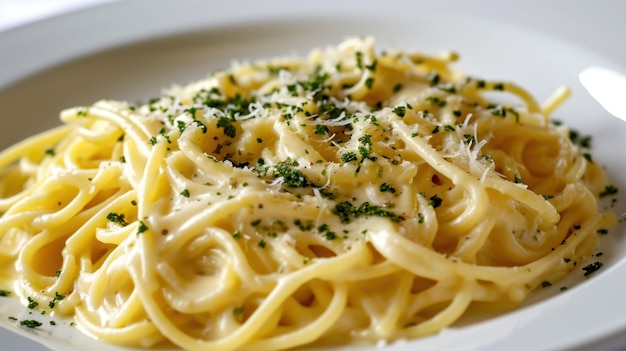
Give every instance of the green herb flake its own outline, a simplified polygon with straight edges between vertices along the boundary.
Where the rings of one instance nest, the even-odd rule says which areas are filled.
[[[184,189],[184,190],[180,192],[180,196],[181,195],[188,198],[190,197],[190,193],[188,189]]]
[[[233,309],[233,314],[236,320],[240,322],[242,321],[243,317],[243,313],[244,311],[243,306],[240,306]]]
[[[29,328],[35,328],[41,326],[42,324],[41,322],[34,320],[22,320],[21,322],[20,320],[20,325],[25,326]]]
[[[315,134],[320,135],[328,135],[329,131],[329,129],[327,126],[323,125],[316,125],[315,128]]]
[[[595,262],[590,264],[589,264],[581,269],[585,272],[584,275],[584,276],[588,276],[599,270],[603,265],[603,263],[598,261]]]
[[[142,221],[139,221],[137,231],[137,235],[141,234],[145,232],[149,229],[146,224]]]
[[[7,297],[11,295],[11,291],[2,289],[0,289],[0,297]]]
[[[463,137],[466,144],[471,144],[476,142],[475,139],[474,135],[470,134],[464,134]]]
[[[186,128],[186,126],[185,122],[179,120],[178,122],[177,120],[177,127],[181,135],[185,130]]]
[[[359,69],[363,69],[363,56],[362,52],[359,51],[355,53],[355,56],[356,64]]]
[[[438,207],[442,204],[443,200],[443,199],[439,197],[435,194],[429,198],[429,203],[433,208],[437,208]]]
[[[50,301],[48,306],[51,308],[54,308],[56,305],[56,303],[64,299],[65,297],[65,296],[60,294],[57,292],[55,292],[55,297]]]
[[[342,162],[347,163],[354,161],[355,161],[358,159],[356,153],[352,151],[348,152],[347,152],[341,155],[341,157],[340,157]]]
[[[331,212],[339,217],[342,223],[349,223],[354,218],[362,216],[372,216],[387,217],[396,223],[403,219],[393,212],[386,210],[378,206],[369,204],[369,202],[364,202],[358,208],[349,202],[345,201],[335,205]]]
[[[398,116],[402,118],[403,117],[405,116],[406,112],[406,107],[404,106],[396,106],[392,111]]]
[[[439,97],[435,96],[430,96],[425,99],[430,102],[432,106],[444,107],[447,105],[447,101],[444,99],[440,99]]]
[[[335,239],[336,239],[336,233],[335,233],[331,231],[326,231],[324,234],[325,239],[331,241]]]
[[[27,297],[28,305],[26,306],[30,309],[33,309],[37,307],[39,304],[38,302],[33,299],[34,298],[30,297],[31,296]]]
[[[604,197],[614,195],[618,193],[618,188],[612,185],[607,185],[604,190],[599,193],[599,197]]]
[[[380,191],[382,192],[386,192],[395,193],[396,191],[396,189],[394,187],[387,183],[382,183],[379,188]]]
[[[110,212],[107,216],[106,219],[111,222],[117,223],[123,226],[125,226],[128,224],[125,220],[125,215],[123,214],[119,214],[114,212]]]
[[[308,186],[308,182],[300,170],[294,168],[292,167],[298,166],[298,163],[289,159],[288,160],[281,162],[276,165],[275,170],[277,176],[282,176],[285,184],[290,187],[304,187]]]
[[[236,128],[232,123],[232,122],[229,118],[225,117],[221,117],[218,119],[217,126],[219,128],[223,128],[224,135],[233,138],[236,136]]]
[[[456,94],[457,92],[457,90],[455,86],[454,85],[450,85],[448,86],[437,86],[437,90],[438,89],[447,93],[452,94]]]

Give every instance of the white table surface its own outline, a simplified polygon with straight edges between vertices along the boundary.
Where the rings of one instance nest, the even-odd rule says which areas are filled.
[[[11,29],[53,16],[112,1],[113,0],[0,0],[0,31]]]

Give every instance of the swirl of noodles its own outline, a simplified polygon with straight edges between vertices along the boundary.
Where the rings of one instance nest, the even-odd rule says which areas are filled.
[[[597,196],[608,184],[602,168],[568,138],[568,129],[551,122],[549,116],[564,98],[565,90],[542,107],[517,84],[468,78],[450,68],[456,54],[435,56],[406,52],[375,53],[372,38],[350,39],[336,47],[314,50],[307,59],[289,58],[239,64],[190,85],[172,88],[160,98],[138,106],[110,100],[62,112],[63,126],[25,140],[0,154],[0,251],[1,285],[12,286],[23,300],[49,307],[54,314],[74,317],[83,331],[103,341],[135,347],[175,346],[187,350],[278,350],[310,344],[337,344],[413,338],[435,333],[459,320],[472,304],[516,305],[543,282],[558,279],[584,261],[596,246],[598,234],[613,225],[613,215],[598,211]],[[516,105],[491,100],[494,92],[516,98]]]

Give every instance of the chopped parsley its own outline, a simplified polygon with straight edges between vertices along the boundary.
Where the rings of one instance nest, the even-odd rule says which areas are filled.
[[[584,275],[584,276],[588,276],[599,270],[603,265],[602,262],[596,261],[596,262],[589,264],[581,269],[585,272]]]
[[[289,159],[288,160],[278,163],[275,169],[277,176],[282,176],[286,185],[290,187],[305,187],[309,185],[309,183],[300,170],[291,167],[299,166],[297,162]]]
[[[341,161],[345,163],[348,163],[352,161],[356,161],[358,159],[356,153],[352,151],[348,152],[347,152],[341,155]]]
[[[301,221],[303,220],[297,219],[295,221],[294,219],[294,224],[302,231],[309,231],[313,229],[314,227],[313,221],[309,220],[305,223]]]
[[[188,198],[189,196],[190,198],[190,193],[188,189],[184,189],[184,190],[180,192],[180,196],[181,195]]]
[[[342,223],[349,223],[353,218],[357,218],[363,216],[373,216],[388,217],[394,222],[398,222],[403,218],[392,212],[375,205],[371,205],[368,201],[363,203],[356,208],[352,203],[346,201],[337,204],[332,210],[332,213],[338,216]]]
[[[363,69],[363,56],[362,52],[358,51],[355,54],[355,56],[356,64],[359,69]]]
[[[66,297],[65,296],[60,294],[57,292],[55,292],[55,297],[49,302],[49,306],[50,308],[54,308],[55,307],[57,302],[62,300]]]
[[[137,230],[137,235],[141,234],[145,232],[149,229],[146,224],[142,221],[139,221],[138,227]]]
[[[4,289],[0,289],[0,297],[7,297],[11,295],[11,291],[5,290]]]
[[[396,189],[394,187],[387,183],[382,183],[379,188],[380,191],[382,192],[386,192],[395,193],[396,191]]]
[[[34,320],[22,320],[21,322],[20,320],[20,325],[25,326],[29,328],[35,328],[41,326],[42,324],[41,322]]]
[[[38,302],[33,299],[29,296],[28,298],[27,296],[28,305],[26,306],[30,309],[33,309],[37,307],[39,304]]]
[[[320,135],[328,135],[329,131],[328,127],[324,125],[316,125],[315,134]]]
[[[128,224],[125,220],[125,215],[123,214],[119,214],[114,212],[110,212],[106,217],[109,221],[120,224],[120,225],[125,226]]]
[[[437,208],[438,207],[442,204],[443,200],[443,199],[439,197],[435,194],[429,198],[429,203],[433,208]]]
[[[406,113],[406,107],[404,106],[397,106],[392,110],[397,116],[402,117],[404,117]]]
[[[329,225],[327,224],[323,224],[318,227],[318,231],[323,234],[324,234],[325,239],[330,241],[336,239],[337,236],[335,232],[331,231]]]
[[[426,98],[427,101],[431,103],[431,105],[441,107],[445,107],[447,103],[448,102],[444,99],[440,99],[439,97],[435,96],[430,96]]]
[[[233,138],[236,136],[236,127],[232,124],[232,120],[226,117],[221,117],[218,119],[217,126],[219,128],[223,128],[224,135]]]
[[[240,322],[242,321],[243,317],[243,313],[244,311],[243,306],[241,306],[233,309],[233,314],[236,320]]]
[[[607,185],[604,190],[599,193],[599,197],[604,197],[617,194],[618,192],[618,188],[612,185]]]

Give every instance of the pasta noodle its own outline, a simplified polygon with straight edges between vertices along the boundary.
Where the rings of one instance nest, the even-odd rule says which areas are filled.
[[[187,350],[277,350],[312,344],[372,343],[431,335],[455,323],[471,306],[518,305],[537,287],[560,278],[588,258],[596,246],[599,233],[613,226],[614,215],[598,211],[597,198],[608,186],[604,172],[584,148],[571,142],[568,129],[551,121],[550,115],[566,96],[564,89],[542,106],[515,83],[488,81],[466,76],[450,68],[457,55],[450,53],[434,56],[402,51],[376,52],[373,38],[352,38],[334,47],[313,50],[308,56],[236,64],[192,85],[172,87],[160,97],[142,105],[106,100],[61,112],[62,126],[27,139],[0,153],[0,273],[0,287],[13,289],[26,303],[35,302],[57,315],[73,317],[84,332],[106,342],[135,347],[175,346]]]

